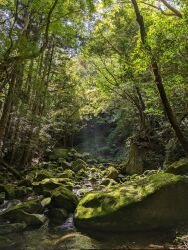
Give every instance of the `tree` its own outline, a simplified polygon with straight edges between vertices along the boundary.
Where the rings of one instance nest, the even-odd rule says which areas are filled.
[[[150,47],[147,43],[147,35],[142,15],[140,13],[137,2],[136,0],[131,0],[134,8],[138,24],[139,24],[140,28],[140,34],[142,42],[145,47],[147,51],[147,52],[151,54],[151,65],[155,79],[155,82],[159,92],[164,108],[164,112],[165,111],[172,126],[175,132],[177,137],[183,148],[186,153],[187,155],[188,153],[188,142],[181,130],[180,125],[179,125],[176,117],[172,109],[169,101],[164,88],[161,74],[159,70],[158,64],[155,57],[153,56],[152,55],[152,51]]]

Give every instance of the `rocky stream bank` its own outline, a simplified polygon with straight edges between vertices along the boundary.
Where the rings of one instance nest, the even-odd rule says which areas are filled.
[[[49,161],[34,165],[31,169],[25,171],[19,180],[14,178],[14,174],[2,168],[0,191],[0,249],[39,250],[46,249],[50,250],[67,249],[170,249],[186,249],[186,234],[181,233],[186,230],[188,219],[188,176],[188,159],[183,159],[167,167],[163,170],[147,171],[140,175],[130,175],[122,174],[123,165],[119,163],[111,163],[101,164],[92,159],[87,153],[81,154],[73,149],[69,151],[58,147],[49,157]],[[181,234],[185,236],[180,238]]]

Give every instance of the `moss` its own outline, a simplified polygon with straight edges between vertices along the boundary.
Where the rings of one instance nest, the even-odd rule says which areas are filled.
[[[61,185],[72,187],[73,185],[73,184],[70,179],[66,178],[48,178],[38,182],[33,182],[33,188],[36,193],[41,194],[50,194],[52,190],[56,189],[58,187],[63,186]]]
[[[89,227],[101,230],[123,231],[126,230],[141,230],[172,226],[175,223],[187,219],[188,217],[186,210],[188,209],[188,194],[187,190],[188,186],[188,178],[167,173],[160,172],[144,178],[126,182],[118,187],[109,188],[106,192],[91,192],[81,199],[75,213],[75,224],[81,227]],[[180,201],[176,205],[176,200]]]
[[[62,178],[66,178],[73,179],[75,175],[75,174],[71,169],[67,169],[64,171],[63,172],[60,176]]]
[[[0,192],[5,192],[5,199],[8,199],[23,198],[25,197],[32,192],[32,189],[28,187],[20,187],[14,184],[6,184],[4,185],[0,185]]]
[[[105,172],[106,174],[106,178],[113,179],[117,179],[119,173],[117,169],[115,167],[111,166],[110,167],[109,166]]]
[[[82,169],[86,169],[87,165],[88,166],[86,162],[85,161],[81,159],[78,159],[72,162],[72,167],[73,171],[77,172]]]
[[[181,160],[175,162],[172,164],[165,167],[165,170],[166,172],[175,174],[184,175],[188,174],[188,158],[184,158],[180,159]]]
[[[41,169],[43,170],[38,170],[36,173],[35,181],[36,179],[36,181],[40,181],[44,179],[53,177],[54,174],[53,171],[45,169]]]
[[[102,179],[102,181],[100,183],[100,185],[107,186],[109,187],[117,184],[117,182],[112,179],[108,178],[106,178]]]
[[[33,200],[29,200],[24,202],[19,202],[19,203],[14,205],[14,204],[7,209],[3,214],[7,215],[13,211],[22,210],[25,212],[32,213],[41,213],[43,212],[43,208],[41,203],[40,200],[36,199],[31,199]]]
[[[81,169],[77,172],[76,177],[79,178],[80,177],[81,178],[88,177],[88,173],[83,169]]]
[[[22,222],[26,224],[28,228],[29,227],[39,227],[46,221],[46,217],[42,214],[33,214],[26,212],[26,209],[24,212],[24,209],[20,207],[16,207],[13,209],[14,208],[7,210],[9,211],[5,211],[1,216],[3,219],[8,220],[11,222],[18,222],[18,223]]]
[[[47,197],[43,199],[42,198],[41,204],[44,208],[48,207],[50,205],[51,201],[51,197]]]

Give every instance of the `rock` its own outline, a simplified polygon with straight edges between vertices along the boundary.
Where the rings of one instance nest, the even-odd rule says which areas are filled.
[[[173,228],[179,224],[188,222],[188,177],[175,175],[168,173],[159,172],[136,181],[128,181],[118,187],[109,188],[106,192],[91,192],[81,199],[76,209],[74,217],[75,225],[80,228],[86,230],[113,231],[117,232],[120,231],[137,231]]]
[[[62,208],[68,211],[69,212],[73,212],[75,210],[77,203],[77,199],[73,192],[62,186],[58,188],[57,188],[52,192],[51,203],[52,207],[61,208]]]
[[[95,167],[91,167],[93,168],[90,168],[90,172],[93,173],[97,172],[99,170]]]
[[[77,172],[82,169],[84,169],[88,166],[86,162],[85,161],[81,159],[78,159],[72,162],[72,167],[73,171]]]
[[[100,182],[100,186],[101,185],[109,187],[113,186],[118,184],[115,180],[107,178],[105,179],[104,179]]]
[[[79,178],[84,178],[88,177],[88,173],[83,169],[81,169],[77,172],[76,177]]]
[[[26,224],[24,223],[2,223],[4,224],[0,224],[0,235],[4,235],[8,234],[15,233],[23,231],[26,227]]]
[[[41,205],[45,208],[49,206],[51,202],[51,197],[47,197],[45,198],[41,201]]]
[[[7,215],[13,211],[13,213],[18,210],[23,210],[24,212],[33,213],[42,213],[43,211],[43,207],[40,201],[41,200],[35,199],[31,199],[33,200],[28,200],[24,202],[15,203],[14,205],[14,203],[7,209],[6,209],[2,215]]]
[[[4,203],[5,197],[5,192],[1,192],[0,195],[0,205]]]
[[[60,178],[46,178],[39,182],[35,182],[32,184],[33,186],[34,191],[40,194],[43,194],[43,190],[45,189],[50,190],[52,190],[62,185],[59,179]]]
[[[67,169],[64,171],[63,172],[60,176],[62,178],[66,178],[73,179],[75,175],[75,174],[71,169]]]
[[[12,209],[8,211],[7,211],[1,215],[2,218],[12,222],[18,222],[18,223],[22,222],[26,224],[28,226],[26,227],[31,227],[36,228],[41,226],[45,222],[47,218],[42,214],[33,214],[26,212],[22,209],[18,209],[14,208],[16,209]]]
[[[46,169],[42,169],[42,170],[37,171],[35,179],[37,181],[42,181],[43,179],[52,178],[54,173],[51,171]]]
[[[106,173],[106,178],[113,179],[115,180],[115,178],[116,180],[119,174],[118,170],[115,168],[115,167],[111,166],[107,168]]]
[[[43,209],[42,205],[39,200],[35,199],[32,200],[30,200],[23,202],[21,202],[17,204],[14,204],[7,209],[1,214],[1,218],[4,220],[12,222],[16,222],[20,223],[22,222],[26,224],[27,226],[32,227],[39,227],[45,222],[46,218],[44,215],[38,213],[42,213],[44,209]]]
[[[72,166],[72,164],[64,159],[65,158],[59,158],[58,161],[60,164],[62,168],[66,169],[70,169]]]
[[[64,221],[68,218],[68,215],[67,211],[61,208],[52,208],[48,211],[47,215],[50,220],[50,224],[57,225],[62,225]]]
[[[180,159],[179,161],[177,161],[170,165],[165,167],[165,171],[169,173],[171,173],[179,175],[184,175],[188,174],[188,158],[184,158]]]
[[[90,192],[90,190],[85,188],[83,188],[79,190],[78,193],[79,197],[83,197],[85,195]]]
[[[33,188],[35,192],[39,194],[50,195],[52,190],[54,190],[56,188],[61,186],[62,185],[69,185],[70,187],[70,179],[66,178],[48,178],[46,179],[41,180],[43,181],[38,182],[34,182],[33,184]]]
[[[19,180],[18,186],[22,186],[31,187],[32,186],[32,182],[31,179],[27,178],[24,179],[20,181]]]
[[[14,184],[7,184],[3,185],[0,185],[0,192],[5,192],[5,199],[11,200],[9,199],[23,198],[30,194],[32,191],[32,189],[28,187],[21,187],[17,186]]]
[[[17,242],[15,242],[11,239],[10,239],[6,236],[0,236],[0,250],[6,250],[15,249],[16,243]]]

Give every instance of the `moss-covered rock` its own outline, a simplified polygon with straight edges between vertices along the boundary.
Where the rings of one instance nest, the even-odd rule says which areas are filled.
[[[114,167],[112,166],[110,166],[110,168],[109,166],[105,172],[106,172],[106,178],[113,179],[115,180],[115,178],[116,180],[119,174],[118,170]]]
[[[103,179],[102,179],[100,183],[100,185],[105,186],[109,188],[110,187],[118,184],[115,180],[107,178]]]
[[[88,230],[90,229],[108,231],[136,231],[143,230],[164,229],[173,227],[180,223],[188,222],[188,177],[175,175],[161,172],[135,181],[129,181],[118,187],[113,187],[104,192],[91,192],[81,199],[77,207],[74,218],[76,226]]]
[[[25,223],[28,226],[26,227],[31,227],[36,228],[42,226],[42,224],[44,224],[47,218],[42,214],[32,214],[24,211],[23,209],[19,208],[14,208],[16,209],[11,209],[5,212],[1,215],[2,218],[11,222]]]
[[[86,162],[85,161],[81,159],[78,159],[72,162],[72,170],[76,172],[77,172],[82,169],[86,169],[87,165],[88,166]]]
[[[5,197],[7,200],[19,198],[23,198],[30,194],[32,191],[33,190],[29,187],[21,187],[14,184],[6,184],[4,185],[0,185],[0,192],[4,192],[5,193]]]
[[[60,158],[59,157],[58,162],[63,169],[70,169],[72,166],[72,164],[64,159],[65,158]]]
[[[65,178],[48,178],[43,180],[39,182],[33,182],[33,188],[36,193],[45,195],[49,196],[51,195],[51,191],[63,185],[64,186],[68,186],[72,188],[73,184],[70,180],[71,179]]]
[[[16,242],[15,242],[10,238],[4,235],[0,235],[0,248],[1,250],[5,250],[16,249],[15,246],[16,246]]]
[[[76,178],[80,178],[80,179],[88,177],[88,174],[86,170],[82,169],[81,169],[77,172],[76,177]]]
[[[66,210],[61,208],[52,208],[48,211],[47,215],[50,220],[50,224],[55,225],[59,225],[63,224],[66,219],[68,218],[68,214]]]
[[[33,200],[28,200],[24,202],[19,202],[15,204],[13,204],[7,209],[6,209],[2,215],[8,216],[10,212],[11,213],[13,212],[11,211],[23,210],[24,212],[33,213],[42,213],[43,211],[44,210],[40,200],[36,199],[31,199]]]
[[[18,182],[18,186],[19,186],[23,187],[21,186],[30,187],[32,186],[32,178],[27,177],[29,178],[24,178],[24,179]]]
[[[63,172],[60,176],[62,178],[66,178],[73,179],[75,175],[74,171],[71,170],[71,169],[67,169],[64,171]]]
[[[40,181],[44,179],[51,178],[52,178],[54,174],[53,171],[45,169],[41,169],[43,170],[38,170],[36,173],[35,179],[36,181]]]
[[[62,186],[58,188],[57,188],[52,192],[51,203],[52,206],[58,208],[62,208],[68,211],[69,212],[73,212],[75,210],[77,203],[77,199],[73,192],[66,188]]]
[[[175,162],[172,164],[165,167],[165,171],[169,173],[171,173],[179,175],[187,175],[188,173],[188,158],[184,158],[180,159],[181,160]]]
[[[41,204],[44,208],[48,207],[50,205],[51,201],[51,197],[47,197],[43,199],[42,198]]]
[[[1,215],[1,219],[15,223],[15,222],[20,223],[24,222],[27,226],[28,227],[39,227],[46,221],[46,217],[42,214],[39,214],[43,212],[43,210],[44,210],[40,201],[36,199],[32,199],[34,200],[29,200],[25,202],[21,202],[17,204],[14,204],[4,211]]]
[[[27,225],[24,223],[2,223],[4,224],[0,224],[0,235],[4,235],[8,234],[15,233],[23,231],[26,227]]]

